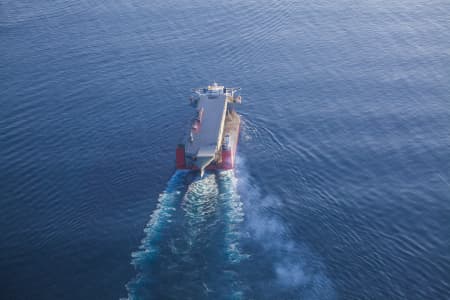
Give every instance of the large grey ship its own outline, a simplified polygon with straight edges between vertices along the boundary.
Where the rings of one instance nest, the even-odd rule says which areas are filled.
[[[194,95],[190,98],[191,104],[196,107],[196,112],[195,116],[192,120],[188,133],[182,143],[178,144],[176,151],[176,169],[184,169],[199,170],[203,176],[204,170],[224,170],[233,169],[235,164],[235,158],[239,135],[240,127],[240,117],[236,112],[234,108],[234,104],[241,103],[241,96],[238,95],[240,88],[228,88],[214,83],[204,88],[193,89]]]

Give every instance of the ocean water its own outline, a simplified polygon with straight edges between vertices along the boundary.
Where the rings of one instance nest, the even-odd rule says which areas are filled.
[[[0,5],[0,299],[450,299],[450,2],[437,0],[293,1],[193,1],[4,0]],[[228,86],[242,86],[243,104],[237,108],[243,119],[236,171],[206,173],[205,177],[174,170],[174,151],[194,110],[187,104],[191,88],[205,85],[215,80]]]

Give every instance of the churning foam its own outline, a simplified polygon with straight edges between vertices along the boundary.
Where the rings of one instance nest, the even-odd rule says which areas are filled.
[[[225,250],[229,263],[235,264],[248,257],[247,255],[243,254],[240,248],[240,242],[242,231],[241,225],[244,220],[244,214],[243,205],[236,189],[237,180],[234,174],[233,170],[219,172],[218,184],[219,188],[219,198],[224,208],[224,227]]]
[[[275,297],[310,299],[334,299],[335,295],[331,282],[325,275],[325,269],[319,259],[311,253],[307,246],[292,238],[284,223],[272,212],[285,209],[282,202],[274,195],[263,196],[260,189],[248,174],[242,159],[238,156],[236,174],[232,170],[208,173],[202,178],[196,178],[186,186],[186,171],[177,171],[169,181],[166,190],[158,197],[158,204],[145,229],[145,234],[138,251],[132,253],[132,263],[139,274],[127,284],[129,299],[146,299],[161,296],[228,299],[235,299]],[[183,281],[171,282],[177,273]],[[161,239],[167,232],[169,239],[163,243]],[[158,253],[163,244],[166,247],[164,253]],[[167,228],[172,221],[174,227],[170,232]],[[155,264],[161,268],[156,271]],[[161,259],[156,260],[157,254]]]
[[[270,194],[263,196],[260,188],[253,183],[245,166],[245,162],[242,157],[238,157],[236,170],[237,174],[237,189],[243,202],[246,214],[245,227],[248,232],[247,243],[258,244],[257,248],[270,266],[271,274],[261,286],[268,291],[261,293],[267,297],[282,297],[284,292],[287,298],[301,299],[335,299],[335,293],[331,282],[325,274],[325,269],[319,258],[312,253],[307,246],[292,238],[286,226],[277,215],[272,212],[285,209],[280,199]]]

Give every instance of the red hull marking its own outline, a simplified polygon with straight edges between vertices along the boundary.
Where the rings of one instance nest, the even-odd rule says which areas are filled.
[[[221,167],[224,169],[232,169],[233,167],[233,155],[232,150],[222,150],[222,160]]]
[[[185,148],[183,147],[178,146],[176,150],[176,168],[179,169],[183,169],[186,167],[185,162]]]

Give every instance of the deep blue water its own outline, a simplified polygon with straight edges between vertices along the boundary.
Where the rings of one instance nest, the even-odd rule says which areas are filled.
[[[450,2],[437,0],[351,1],[141,1],[5,0],[0,6],[0,299],[350,299],[450,299]],[[208,173],[203,179],[174,170],[174,150],[193,111],[188,105],[189,89],[207,84],[214,80],[229,86],[242,86],[243,103],[238,109],[244,121],[240,139],[238,165],[235,172]]]

